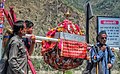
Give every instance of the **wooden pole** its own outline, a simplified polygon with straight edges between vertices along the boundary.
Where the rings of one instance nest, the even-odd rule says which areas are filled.
[[[96,74],[98,74],[98,61],[97,63],[96,70]]]
[[[65,70],[64,69],[63,74],[65,74]]]

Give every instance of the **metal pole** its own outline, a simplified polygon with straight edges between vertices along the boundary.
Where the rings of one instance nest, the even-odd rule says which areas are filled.
[[[59,42],[59,39],[52,38],[40,36],[35,36],[36,40],[44,40],[48,41]],[[28,37],[28,38],[32,36],[33,35],[27,34],[23,37]]]

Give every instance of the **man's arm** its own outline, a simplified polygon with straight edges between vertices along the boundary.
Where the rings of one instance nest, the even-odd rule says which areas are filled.
[[[110,50],[109,49],[110,53],[110,63],[113,64],[114,64],[115,60],[115,56],[113,52]]]
[[[28,50],[30,56],[31,56],[34,50],[34,48],[35,42],[32,42],[30,48],[29,52]]]
[[[34,50],[35,41],[36,39],[34,35],[33,34],[30,38],[32,42],[31,41],[30,50],[28,51],[30,56],[31,56]]]
[[[108,65],[109,68],[113,68],[112,67],[115,61],[115,56],[111,49],[108,49],[108,52],[109,56],[107,56],[111,58],[110,59]]]
[[[96,51],[98,49],[92,48],[91,51],[91,57],[93,62],[97,62],[100,61],[104,54],[102,50],[98,50],[98,54]]]

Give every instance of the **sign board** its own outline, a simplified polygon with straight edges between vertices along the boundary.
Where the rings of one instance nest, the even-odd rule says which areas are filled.
[[[98,16],[97,19],[97,33],[98,33],[103,30],[106,31],[107,35],[107,42],[106,43],[111,47],[120,47],[120,17],[116,17],[104,16]]]

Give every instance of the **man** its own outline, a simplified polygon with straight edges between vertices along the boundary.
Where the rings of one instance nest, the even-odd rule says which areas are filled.
[[[26,49],[24,45],[24,43],[22,39],[22,36],[24,36],[26,32],[26,26],[24,22],[25,21],[20,20],[18,21],[16,21],[13,26],[13,35],[9,42],[8,47],[9,52],[8,59],[8,65],[9,63],[7,70],[7,74],[27,74],[27,60]]]
[[[111,51],[106,43],[107,37],[107,35],[105,31],[102,31],[98,34],[97,39],[98,42],[96,46],[92,48],[91,53],[91,61],[92,59],[93,63],[97,64],[94,66],[97,67],[96,70],[98,74],[111,74],[110,71],[110,70],[112,67],[115,61],[115,57],[113,52]],[[91,72],[91,74],[97,74],[95,72]]]
[[[90,57],[91,53],[91,48],[88,44],[87,51],[87,59],[86,57],[87,61],[86,60],[87,64],[85,70],[82,71],[82,74],[90,74],[90,72],[93,66],[93,63],[91,61],[91,55]]]
[[[26,48],[28,49],[29,55],[32,55],[33,49],[34,51],[35,40],[35,36],[33,35],[29,38],[31,39],[25,38],[23,38]],[[25,21],[26,25],[26,34],[32,34],[33,30],[33,28],[34,24],[30,21],[27,20]]]

